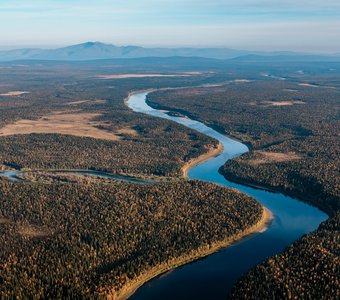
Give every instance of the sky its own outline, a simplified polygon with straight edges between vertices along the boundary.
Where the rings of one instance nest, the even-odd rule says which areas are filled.
[[[340,52],[340,0],[0,0],[0,49],[24,47],[57,47],[91,41],[98,41],[120,45],[135,45],[149,47],[225,47],[237,49],[270,51],[277,50],[290,50],[308,52],[323,52],[327,53]]]

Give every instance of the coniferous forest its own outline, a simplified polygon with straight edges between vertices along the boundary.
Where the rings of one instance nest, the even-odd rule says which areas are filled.
[[[29,171],[16,177],[19,183],[0,176],[0,298],[67,299],[115,297],[149,274],[156,275],[206,254],[249,233],[263,218],[263,207],[259,202],[233,189],[225,188],[207,182],[182,179],[183,167],[218,146],[217,140],[173,122],[133,112],[125,103],[129,93],[140,90],[159,89],[148,94],[147,103],[172,115],[196,119],[224,134],[239,140],[249,146],[249,152],[225,163],[219,171],[229,180],[287,194],[321,209],[331,217],[315,231],[305,235],[283,251],[259,264],[244,275],[227,296],[231,299],[336,299],[340,297],[339,284],[339,117],[340,84],[338,71],[328,71],[335,66],[331,63],[316,63],[312,66],[298,63],[285,64],[245,63],[197,59],[166,58],[162,59],[85,62],[59,64],[55,62],[28,63],[26,67],[10,63],[1,63],[0,74],[0,171]],[[95,176],[61,173],[65,170],[92,170],[153,180],[147,184],[126,182]],[[129,73],[160,73],[171,77],[110,78],[102,79],[97,76],[115,76]],[[303,76],[295,70],[305,69]]]

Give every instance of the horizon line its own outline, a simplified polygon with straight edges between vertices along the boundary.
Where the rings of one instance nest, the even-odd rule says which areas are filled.
[[[125,44],[99,41],[92,41],[76,42],[69,44],[65,43],[61,44],[49,45],[43,45],[38,43],[33,45],[0,45],[0,51],[8,51],[24,49],[32,49],[51,50],[63,48],[90,43],[98,44],[102,44],[109,45],[117,47],[139,47],[149,49],[155,48],[166,49],[183,49],[187,48],[196,49],[222,49],[240,51],[254,52],[269,53],[291,53],[313,55],[311,54],[330,55],[336,55],[340,54],[340,49],[335,51],[317,51],[299,50],[289,49],[291,50],[284,49],[286,50],[274,49],[270,50],[242,48],[235,47],[223,45],[155,45],[141,45],[130,43]]]

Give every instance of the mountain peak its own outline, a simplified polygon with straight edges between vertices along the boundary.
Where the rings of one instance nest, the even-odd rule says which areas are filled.
[[[114,46],[110,44],[106,44],[98,41],[92,42],[94,41],[89,41],[87,42],[71,46],[68,47],[80,47],[84,48],[99,47],[112,47]]]
[[[97,44],[99,44],[99,42],[92,42],[88,41],[90,42],[86,42],[82,44],[79,45],[82,45],[86,47],[90,47],[93,46]]]
[[[301,53],[279,52],[256,52],[240,50],[236,50],[225,48],[146,48],[132,45],[126,46],[116,46],[112,44],[107,44],[97,41],[86,41],[88,42],[55,49],[18,49],[14,50],[0,51],[0,61],[20,60],[24,59],[31,60],[61,60],[68,61],[91,60],[104,59],[127,58],[162,57],[200,57],[216,59],[237,59],[247,61],[281,60],[290,61],[314,61],[318,60],[325,61],[340,61],[340,56],[312,56]]]

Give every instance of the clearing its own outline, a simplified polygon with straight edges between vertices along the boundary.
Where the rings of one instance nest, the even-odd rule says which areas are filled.
[[[99,129],[97,126],[102,126],[106,123],[92,120],[102,115],[98,113],[68,113],[65,111],[59,111],[61,112],[56,112],[36,120],[24,120],[26,119],[19,120],[0,129],[0,136],[5,136],[21,134],[44,133],[51,133],[71,135],[85,137],[115,141],[120,139],[120,137],[112,132]]]
[[[252,166],[258,166],[258,165],[271,163],[284,162],[298,160],[302,159],[302,156],[299,155],[293,152],[279,153],[275,152],[255,151],[254,150],[254,154],[259,154],[260,158],[251,159],[244,162]]]
[[[45,237],[49,235],[50,234],[48,230],[41,228],[37,226],[31,225],[18,225],[17,228],[17,232],[21,235],[27,237],[33,238],[34,237]]]
[[[267,107],[272,106],[284,106],[301,105],[306,103],[302,101],[263,101],[259,103],[253,102],[249,103],[252,105],[263,106]]]
[[[194,74],[190,74],[186,73],[187,74],[123,74],[105,75],[97,75],[96,77],[100,79],[120,79],[135,78],[139,78],[158,77],[186,77],[191,76]]]
[[[106,100],[102,100],[99,99],[95,100],[82,100],[70,102],[66,103],[66,105],[77,105],[87,103],[91,102],[89,103],[93,104],[102,104],[106,103]]]
[[[30,93],[31,92],[23,91],[13,91],[9,92],[0,94],[0,96],[19,96],[21,95]]]
[[[298,84],[299,86],[308,87],[318,88],[320,86],[313,84],[305,83],[302,83]]]
[[[11,224],[12,222],[10,219],[2,217],[0,217],[0,224]]]

